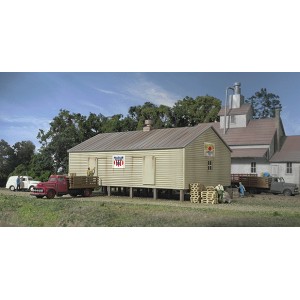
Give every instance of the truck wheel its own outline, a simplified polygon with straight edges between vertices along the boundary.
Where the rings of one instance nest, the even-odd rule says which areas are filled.
[[[292,194],[291,190],[287,189],[286,188],[283,192],[283,195],[286,196],[291,196]]]
[[[85,189],[83,195],[85,197],[90,197],[92,194],[92,190],[90,189]]]
[[[54,198],[56,193],[55,192],[55,191],[51,189],[51,190],[48,191],[46,197],[49,199],[53,199]]]
[[[32,192],[34,187],[35,186],[30,186],[28,189],[28,191]]]
[[[15,187],[14,186],[10,186],[9,188],[11,191],[15,191]]]

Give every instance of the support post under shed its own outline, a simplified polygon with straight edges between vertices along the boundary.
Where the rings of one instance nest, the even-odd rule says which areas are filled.
[[[133,198],[133,189],[134,188],[130,187],[130,190],[129,194],[130,198]]]
[[[184,199],[185,191],[184,190],[180,190],[180,201],[184,201]]]
[[[153,188],[153,200],[157,200],[157,189],[155,188]]]

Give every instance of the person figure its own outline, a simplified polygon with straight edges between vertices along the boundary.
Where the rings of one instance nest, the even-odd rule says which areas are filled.
[[[23,190],[24,188],[24,179],[22,175],[20,178],[20,190]]]
[[[218,201],[219,203],[223,203],[223,201],[224,187],[220,184],[218,184],[215,188],[216,192],[217,190],[218,196]]]
[[[91,171],[90,167],[88,167],[87,174],[87,176],[93,176],[95,171],[95,169],[94,167]]]
[[[18,176],[16,180],[16,183],[17,189],[15,190],[20,191],[21,183],[21,179],[19,175]]]
[[[239,188],[238,186],[240,197],[244,197],[244,192],[246,191],[244,186],[240,181],[239,184]]]

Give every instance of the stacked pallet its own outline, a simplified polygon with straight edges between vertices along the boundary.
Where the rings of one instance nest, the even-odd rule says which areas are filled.
[[[201,193],[204,189],[205,191],[205,186],[203,184],[197,183],[194,183],[190,184],[190,201],[193,203],[200,203],[201,201]]]
[[[208,190],[206,191],[202,191],[201,194],[201,203],[216,204],[218,203],[218,198],[217,193],[216,191]]]
[[[215,191],[215,187],[211,186],[207,186],[206,189],[206,191]]]

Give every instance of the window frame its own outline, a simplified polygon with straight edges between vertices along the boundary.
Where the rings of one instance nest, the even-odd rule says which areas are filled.
[[[251,162],[251,167],[250,165],[251,170],[250,168],[251,174],[253,173],[257,173],[257,166],[256,162]]]
[[[292,162],[287,162],[286,165],[286,174],[293,174],[292,166]]]
[[[213,169],[213,161],[212,160],[208,160],[207,169],[208,171],[212,171]]]

